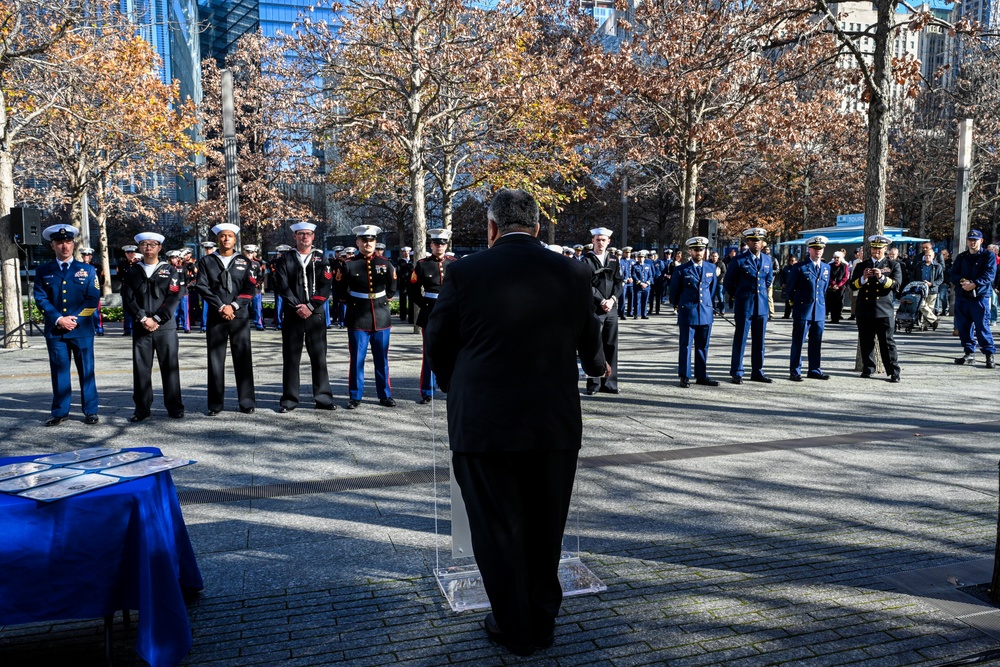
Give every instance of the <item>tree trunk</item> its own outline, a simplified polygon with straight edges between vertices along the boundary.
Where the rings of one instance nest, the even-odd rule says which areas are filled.
[[[426,173],[423,157],[424,128],[422,115],[424,111],[423,88],[426,72],[415,55],[423,51],[419,29],[415,28],[410,30],[410,50],[413,61],[410,65],[408,137],[408,169],[410,180],[412,211],[412,230],[414,261],[427,256],[425,187]],[[419,7],[415,9],[414,25],[420,25],[423,10]]]
[[[106,189],[106,178],[100,178],[96,185],[96,199],[98,206],[96,217],[98,232],[98,247],[94,250],[98,253],[100,266],[98,268],[102,285],[101,292],[103,297],[110,295],[112,291],[110,268],[110,252],[108,247]]]
[[[878,13],[875,35],[875,46],[872,78],[876,89],[870,91],[870,101],[868,107],[868,143],[865,185],[865,247],[868,248],[867,236],[884,233],[887,192],[887,168],[889,148],[888,138],[891,109],[890,109],[892,77],[891,55],[892,23],[897,3],[893,0],[882,0],[877,3]]]
[[[13,157],[8,146],[0,144],[0,262],[2,262],[2,296],[4,315],[4,348],[23,348],[26,343],[25,331],[21,328],[24,322],[21,300],[19,250],[13,241],[10,214],[14,204]],[[3,105],[2,95],[0,95],[0,124],[6,120]],[[19,330],[18,335],[10,336],[10,331]]]
[[[926,224],[928,215],[929,201],[929,197],[925,191],[920,198],[920,207],[918,229],[918,238],[925,238]]]

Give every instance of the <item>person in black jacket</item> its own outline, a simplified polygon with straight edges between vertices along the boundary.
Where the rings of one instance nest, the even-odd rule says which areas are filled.
[[[250,333],[250,306],[255,294],[258,274],[256,265],[252,259],[236,252],[236,241],[239,229],[235,224],[223,223],[212,228],[217,239],[218,251],[201,258],[198,263],[198,280],[196,288],[208,307],[207,330],[208,370],[207,397],[208,416],[215,416],[224,410],[225,388],[225,364],[227,340],[231,349],[240,412],[253,413],[256,406]]]
[[[123,307],[133,320],[132,342],[133,346],[133,400],[136,408],[130,421],[138,422],[150,417],[153,395],[151,376],[154,351],[160,368],[163,391],[164,403],[170,417],[181,418],[185,415],[182,401],[178,357],[178,343],[175,313],[180,296],[181,280],[175,268],[158,258],[164,237],[158,233],[144,232],[134,237],[142,258],[128,269],[123,280],[122,291]]]
[[[601,342],[605,359],[612,369],[610,375],[603,377],[587,377],[586,392],[590,396],[599,391],[614,394],[619,394],[617,381],[618,313],[617,304],[622,297],[624,277],[618,260],[613,258],[607,248],[613,230],[601,226],[590,230],[593,240],[593,248],[584,254],[582,262],[592,273],[592,297],[594,313],[598,318]]]
[[[881,356],[891,383],[900,382],[900,370],[894,338],[894,325],[895,311],[892,299],[898,284],[902,282],[902,271],[899,264],[885,258],[885,249],[892,241],[883,235],[874,235],[869,237],[871,257],[858,263],[853,270],[849,284],[850,289],[855,292],[856,314],[860,351],[863,365],[862,378],[870,378],[876,370],[876,361],[874,352],[876,337],[879,344]]]
[[[330,296],[332,273],[323,256],[312,252],[316,225],[304,221],[291,225],[296,244],[295,248],[283,252],[274,259],[275,294],[280,300],[282,311],[281,325],[282,335],[282,394],[279,405],[279,413],[287,413],[297,408],[300,401],[300,362],[304,342],[310,360],[313,395],[316,409],[335,410],[329,379],[327,363],[327,342],[324,313],[324,305]]]
[[[921,311],[933,329],[937,328],[939,318],[935,311],[939,293],[944,280],[944,268],[936,261],[933,246],[930,242],[922,242],[921,247],[921,254],[912,265],[909,274],[909,281],[919,281],[924,283],[927,287],[928,292],[921,305]]]
[[[427,351],[441,387],[449,392],[448,419],[453,472],[462,492],[469,517],[474,554],[492,607],[484,626],[491,639],[516,654],[524,656],[551,645],[562,594],[557,571],[582,434],[577,358],[590,376],[608,375],[593,305],[592,272],[587,266],[552,252],[537,241],[539,209],[532,195],[520,190],[500,190],[488,208],[488,250],[468,256],[450,267],[426,330]],[[511,390],[515,378],[529,374],[530,380]]]
[[[412,265],[407,284],[400,289],[401,298],[408,290],[411,303],[419,307],[419,314],[416,323],[422,330],[426,328],[429,316],[438,297],[448,266],[457,260],[446,255],[448,243],[451,237],[451,230],[437,228],[427,230],[430,246],[430,254]],[[420,397],[417,404],[429,404],[433,398],[436,379],[430,368],[426,352],[422,357],[420,380]]]

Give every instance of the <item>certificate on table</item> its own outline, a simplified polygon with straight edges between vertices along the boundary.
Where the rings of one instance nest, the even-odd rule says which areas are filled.
[[[16,463],[0,466],[0,481],[35,473],[50,469],[53,466],[32,462],[26,462],[22,463]]]
[[[68,478],[83,474],[83,471],[69,468],[52,468],[46,471],[15,478],[0,482],[0,491],[8,493],[17,493],[25,490],[50,484]]]
[[[49,502],[72,496],[113,484],[118,483],[118,479],[95,473],[86,473],[43,486],[19,492],[18,496],[36,500]]]

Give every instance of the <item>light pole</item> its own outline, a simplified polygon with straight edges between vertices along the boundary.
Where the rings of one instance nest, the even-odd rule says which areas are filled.
[[[968,210],[971,168],[972,164],[972,137],[973,121],[970,117],[962,120],[959,125],[958,150],[955,221],[952,252],[957,253],[963,249],[968,231]]]

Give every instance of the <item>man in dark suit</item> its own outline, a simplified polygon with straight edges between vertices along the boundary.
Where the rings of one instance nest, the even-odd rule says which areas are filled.
[[[744,359],[747,335],[751,336],[751,380],[768,384],[772,380],[763,373],[766,328],[770,312],[768,295],[774,279],[773,265],[770,256],[762,252],[766,230],[762,228],[752,228],[743,231],[742,235],[747,245],[747,250],[730,261],[724,279],[724,288],[734,299],[734,322],[736,329],[733,340],[730,373],[733,384],[741,384],[744,373]]]
[[[521,190],[500,190],[488,210],[488,250],[467,257],[450,267],[426,330],[427,353],[442,389],[449,392],[448,415],[453,470],[468,511],[474,553],[493,611],[486,619],[486,630],[491,639],[517,655],[529,655],[552,644],[554,626],[562,596],[557,570],[582,434],[577,362],[578,353],[585,371],[595,377],[611,372],[604,359],[592,298],[591,272],[586,265],[549,251],[537,239],[539,210],[532,196]],[[512,381],[521,373],[532,377],[512,391]]]
[[[44,239],[48,240],[56,255],[56,259],[37,267],[34,288],[34,299],[44,318],[44,335],[48,352],[53,392],[50,418],[45,422],[45,426],[56,426],[67,418],[70,410],[72,393],[70,367],[71,359],[75,362],[82,392],[82,404],[86,424],[98,424],[98,395],[96,387],[94,357],[95,311],[101,300],[97,273],[93,266],[73,259],[74,241],[79,231],[74,226],[61,224],[48,227],[42,233]]]
[[[825,236],[818,235],[805,240],[809,251],[806,259],[793,265],[784,288],[786,302],[792,303],[793,319],[793,330],[790,354],[790,381],[802,382],[801,361],[803,344],[808,340],[808,364],[807,377],[820,380],[829,380],[829,375],[823,372],[821,366],[821,349],[826,317],[826,296],[831,277],[831,266],[821,260],[828,240]]]
[[[870,378],[877,369],[874,350],[877,337],[881,354],[890,382],[900,382],[900,369],[893,335],[895,311],[891,296],[902,281],[902,271],[900,265],[885,257],[885,249],[892,241],[883,235],[872,235],[869,239],[871,257],[858,263],[853,270],[848,287],[855,293],[856,313],[860,351],[863,364],[862,378]]]

